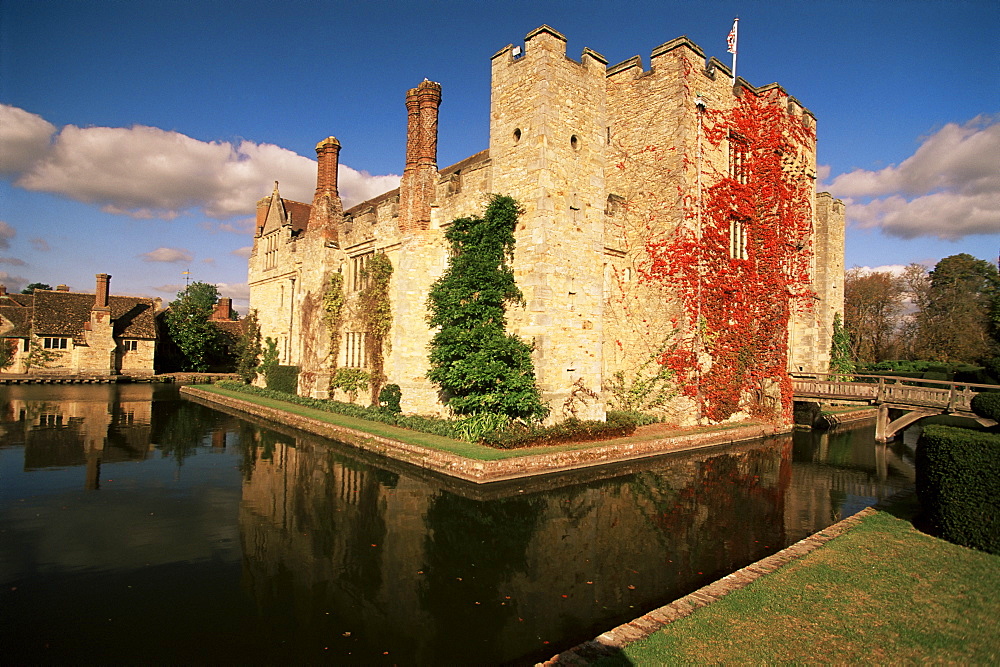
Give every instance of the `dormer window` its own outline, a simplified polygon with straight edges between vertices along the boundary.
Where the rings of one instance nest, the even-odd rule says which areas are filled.
[[[43,349],[68,349],[68,338],[56,337],[47,337],[43,339]]]

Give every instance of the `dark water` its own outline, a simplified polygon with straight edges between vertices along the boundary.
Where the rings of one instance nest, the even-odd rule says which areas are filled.
[[[305,663],[496,664],[545,658],[776,551],[913,483],[912,459],[905,445],[875,446],[871,427],[820,434],[807,433],[596,471],[480,487],[454,482],[283,427],[253,422],[180,398],[174,386],[0,386],[0,651],[6,662]]]

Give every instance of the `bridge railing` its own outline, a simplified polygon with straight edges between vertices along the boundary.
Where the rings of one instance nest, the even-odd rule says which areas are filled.
[[[860,374],[804,374],[792,374],[793,388],[796,394],[807,396],[825,396],[847,400],[863,400],[875,403],[936,408],[943,408],[949,412],[971,412],[971,401],[979,391],[1000,391],[1000,386],[995,385],[933,380],[895,376]]]

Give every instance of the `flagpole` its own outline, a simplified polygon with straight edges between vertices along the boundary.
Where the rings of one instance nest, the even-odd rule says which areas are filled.
[[[739,18],[737,16],[734,20],[733,26],[728,39],[728,51],[732,53],[732,68],[733,86],[736,87],[737,69],[737,60],[738,24]]]

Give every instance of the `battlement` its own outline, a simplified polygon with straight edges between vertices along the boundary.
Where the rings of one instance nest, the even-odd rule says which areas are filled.
[[[531,59],[544,53],[560,56],[568,61],[585,67],[606,68],[608,61],[603,55],[587,47],[583,49],[580,60],[574,60],[566,55],[566,37],[551,27],[543,24],[526,35],[523,48],[512,44],[507,45],[492,56],[494,67],[499,64],[512,65]]]

